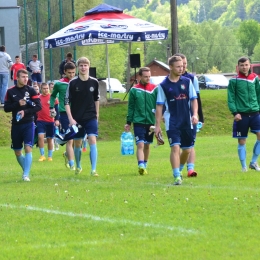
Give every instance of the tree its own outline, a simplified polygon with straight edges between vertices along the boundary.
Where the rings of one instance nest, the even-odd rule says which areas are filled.
[[[260,27],[258,22],[254,20],[248,20],[241,22],[241,23],[239,27],[237,35],[240,41],[242,48],[247,51],[247,55],[250,57],[253,53],[255,47],[259,41],[260,35]]]

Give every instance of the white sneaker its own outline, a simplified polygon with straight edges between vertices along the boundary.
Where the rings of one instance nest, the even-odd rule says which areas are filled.
[[[28,176],[24,176],[23,179],[23,181],[28,182],[30,182],[30,180]]]
[[[260,171],[260,167],[258,166],[257,162],[251,163],[253,162],[250,162],[249,167],[251,169],[258,171]]]
[[[241,171],[243,172],[247,172],[248,171],[247,167],[243,167]]]

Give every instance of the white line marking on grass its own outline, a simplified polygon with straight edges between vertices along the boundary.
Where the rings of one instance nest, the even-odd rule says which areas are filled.
[[[177,227],[159,224],[143,222],[139,222],[125,219],[123,220],[101,217],[88,214],[82,214],[71,212],[67,212],[42,208],[35,207],[31,206],[17,206],[9,204],[0,204],[1,207],[12,208],[16,209],[17,208],[24,209],[32,211],[35,211],[42,212],[50,214],[61,215],[71,217],[77,217],[89,219],[96,221],[106,222],[114,224],[126,224],[136,226],[146,227],[159,229],[163,229],[173,231],[178,231],[182,233],[186,233],[195,234],[199,232],[197,231],[192,229],[188,229],[176,226]]]

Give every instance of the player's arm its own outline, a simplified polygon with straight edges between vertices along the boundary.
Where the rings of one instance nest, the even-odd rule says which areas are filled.
[[[53,92],[51,93],[50,100],[50,110],[54,108],[54,106],[57,95],[59,92],[57,84],[55,83],[53,88]]]
[[[133,121],[134,114],[135,110],[135,99],[134,90],[133,92],[130,88],[128,102],[128,111],[126,121],[126,123],[124,127],[125,131],[129,132],[131,128],[131,124]]]
[[[259,79],[257,76],[255,83],[256,92],[259,108],[260,106],[260,84]]]
[[[228,107],[232,114],[235,116],[236,113],[237,115],[237,111],[235,99],[235,86],[234,81],[237,79],[231,79],[229,82],[227,90],[228,100]]]
[[[97,101],[95,101],[96,115],[97,113],[97,120],[99,120],[99,102],[100,104],[99,100]]]
[[[100,101],[99,103],[100,98],[99,85],[98,81],[96,81],[96,87],[94,93],[94,99],[96,111],[97,121],[99,118],[99,107]]]
[[[32,74],[32,70],[30,66],[31,59],[27,64],[27,71],[31,72]]]
[[[17,102],[13,102],[11,98],[11,94],[9,90],[7,90],[5,98],[4,107],[4,111],[7,112],[11,112],[19,109],[20,105],[18,101]]]
[[[27,106],[24,110],[24,114],[30,113],[32,114],[36,113],[42,109],[42,107],[40,99],[36,92],[33,88],[30,88],[30,98],[32,102],[34,102],[35,105],[33,106]]]
[[[64,105],[69,121],[71,125],[76,125],[77,123],[73,118],[71,113],[70,104],[70,83],[67,88],[64,101]]]
[[[11,66],[10,77],[12,81],[13,79],[13,71]]]

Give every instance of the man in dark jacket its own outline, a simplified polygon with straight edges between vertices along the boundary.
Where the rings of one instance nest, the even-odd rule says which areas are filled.
[[[41,105],[39,97],[36,92],[33,88],[27,85],[28,77],[28,72],[23,69],[17,71],[17,84],[13,87],[8,89],[6,95],[5,99],[4,108],[5,112],[12,112],[12,121],[11,136],[12,142],[11,147],[14,151],[18,162],[23,170],[23,175],[22,177],[24,181],[30,181],[29,176],[30,171],[32,162],[32,147],[34,144],[34,133],[35,129],[34,122],[34,114],[41,110]],[[23,144],[25,151],[25,157],[22,153]]]

